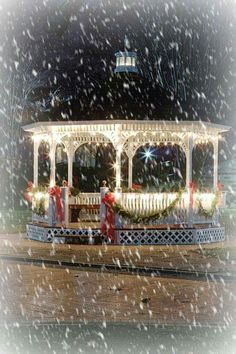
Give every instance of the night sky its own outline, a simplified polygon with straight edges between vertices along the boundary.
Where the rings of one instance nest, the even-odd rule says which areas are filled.
[[[1,48],[3,69],[7,77],[11,71],[16,77],[16,89],[21,95],[22,82],[29,86],[25,104],[25,112],[30,112],[23,120],[71,119],[75,119],[72,113],[59,117],[52,114],[56,105],[63,112],[64,107],[79,99],[83,91],[100,84],[109,78],[114,67],[114,53],[118,50],[123,50],[125,39],[128,49],[137,50],[141,74],[151,83],[160,86],[172,100],[178,102],[179,107],[188,113],[188,119],[200,119],[232,125],[235,119],[235,33],[235,2],[229,1],[119,1],[37,1],[37,0],[3,2],[1,8],[1,19],[3,30],[1,34]]]

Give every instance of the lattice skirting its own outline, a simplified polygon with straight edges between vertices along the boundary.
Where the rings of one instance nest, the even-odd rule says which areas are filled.
[[[195,243],[203,243],[220,242],[225,240],[225,231],[224,227],[214,227],[216,228],[197,229],[196,232],[195,239]]]
[[[43,242],[64,243],[73,243],[77,240],[82,239],[87,239],[89,243],[94,244],[94,238],[100,236],[100,230],[96,229],[71,229],[67,228],[65,229],[50,227],[45,227],[38,225],[30,224],[26,224],[27,231],[27,235],[26,233],[27,238]],[[80,242],[75,242],[78,243]]]
[[[183,229],[161,230],[121,230],[117,231],[117,240],[119,244],[128,245],[141,245],[176,244],[190,244],[207,243],[223,241],[225,237],[224,234],[224,227],[214,227],[216,228],[196,229]]]
[[[142,245],[175,244],[193,244],[204,243],[219,242],[225,239],[224,227],[208,227],[210,228],[182,229],[177,229],[165,230],[153,229],[143,230],[139,229],[135,230],[129,230],[125,229],[116,231],[117,239],[117,244],[128,245]],[[89,244],[93,244],[95,238],[101,236],[99,229],[63,229],[51,227],[45,227],[33,224],[27,224],[27,238],[43,242],[66,243],[79,243],[83,240],[87,240]]]

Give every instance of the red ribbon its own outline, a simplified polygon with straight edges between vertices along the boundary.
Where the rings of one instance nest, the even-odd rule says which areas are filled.
[[[56,219],[60,221],[62,224],[64,221],[64,214],[62,205],[61,200],[61,191],[60,187],[56,186],[53,186],[49,191],[49,196],[54,199],[55,197],[56,207]]]
[[[24,197],[27,201],[31,203],[32,201],[32,193],[31,195],[33,188],[33,183],[32,181],[28,181],[27,186],[27,188],[25,192],[24,193]]]
[[[132,184],[132,189],[137,190],[141,190],[142,188],[143,187],[139,184]]]
[[[114,205],[115,201],[115,195],[110,192],[108,192],[102,199],[102,204],[103,202],[106,206],[106,217],[105,222],[101,227],[101,233],[109,239],[110,239],[113,244],[115,242],[115,238],[114,219],[114,214],[112,206]]]

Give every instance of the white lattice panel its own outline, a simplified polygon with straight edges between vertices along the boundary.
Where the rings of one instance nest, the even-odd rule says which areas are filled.
[[[27,238],[43,242],[45,242],[66,243],[66,239],[68,239],[71,237],[87,237],[90,243],[93,243],[92,239],[95,237],[100,236],[100,230],[98,229],[67,229],[48,227],[46,228],[42,226],[30,224],[27,224]]]
[[[118,239],[120,244],[124,244],[128,245],[135,244],[133,245],[144,244],[142,245],[151,244],[192,244],[194,241],[194,230],[190,229],[177,229],[175,230],[121,230],[117,231],[118,233]]]
[[[225,228],[220,227],[216,228],[190,229],[161,230],[118,230],[117,235],[118,243],[126,245],[132,245],[169,244],[189,244],[204,243],[219,242],[225,240],[224,229]]]
[[[197,229],[196,231],[195,242],[198,243],[203,243],[220,242],[225,240],[225,229],[222,227],[217,227],[219,228],[215,228]]]
[[[87,236],[90,237],[90,236],[94,237],[95,236],[99,236],[100,234],[100,230],[96,229],[63,229],[55,228],[52,228],[48,229],[48,234],[51,235],[53,236],[51,237],[61,237],[66,236],[64,237],[73,236],[83,237]]]

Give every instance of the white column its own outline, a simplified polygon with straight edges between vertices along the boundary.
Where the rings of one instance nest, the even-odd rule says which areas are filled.
[[[51,143],[50,144],[50,186],[54,186],[55,185],[55,181],[56,165],[56,160],[55,156],[56,150],[56,142],[52,139]]]
[[[214,167],[213,178],[213,182],[214,190],[217,190],[218,178],[218,152],[219,146],[218,135],[217,138],[214,142],[213,144],[214,150],[214,154],[213,158],[214,160]]]
[[[103,181],[103,185],[104,186],[100,187],[100,201],[101,199],[100,207],[100,218],[101,228],[102,226],[106,221],[106,206],[102,201],[103,198],[108,191],[109,190],[107,186],[106,185],[106,181]]]
[[[132,189],[130,188],[132,188],[133,180],[133,155],[129,155],[128,158],[128,188]]]
[[[68,194],[69,190],[68,187],[63,187],[61,188],[62,194],[62,199],[64,210],[64,218],[65,226],[68,226],[69,222],[69,192]]]
[[[188,226],[191,227],[192,227],[193,223],[193,208],[190,203],[190,184],[192,181],[192,158],[193,144],[193,140],[192,135],[189,135],[187,144],[186,157],[186,186],[188,193]]]
[[[38,187],[38,151],[40,143],[40,141],[36,139],[34,141],[34,161],[33,178],[33,182],[34,186]]]
[[[193,144],[193,140],[192,136],[189,136],[188,141],[186,153],[186,188],[188,189],[190,184],[192,181],[192,158]]]
[[[121,156],[122,148],[120,147],[119,146],[116,150],[116,162],[115,166],[116,178],[116,190],[119,191],[121,187]]]
[[[73,185],[73,164],[74,152],[71,146],[70,146],[67,152],[68,169],[68,183],[71,188]]]

